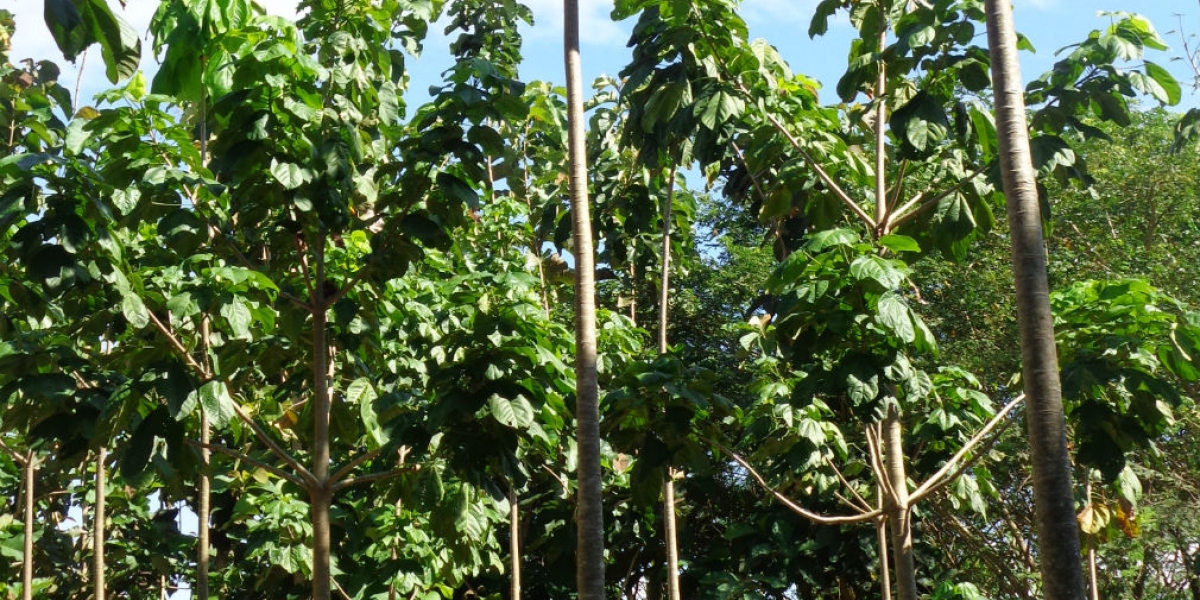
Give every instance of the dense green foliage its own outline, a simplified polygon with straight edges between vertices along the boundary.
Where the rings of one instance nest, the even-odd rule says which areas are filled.
[[[114,87],[89,103],[68,93],[53,61],[15,62],[7,55],[13,21],[0,9],[0,492],[0,597],[19,597],[26,562],[36,598],[92,598],[93,557],[104,554],[110,596],[143,599],[202,584],[218,598],[513,598],[569,598],[575,593],[577,469],[573,206],[568,200],[567,93],[550,83],[521,81],[521,24],[539,16],[514,0],[303,0],[297,23],[265,15],[249,0],[163,0],[150,30],[162,64],[151,81],[135,69],[142,46],[104,0],[46,0],[46,25],[67,60],[97,46]],[[663,477],[675,477],[682,598],[872,598],[908,583],[930,598],[1038,598],[1041,591],[1014,305],[980,1],[820,1],[809,34],[845,13],[856,32],[845,76],[826,93],[763,40],[750,40],[736,1],[619,0],[613,17],[633,22],[632,57],[620,78],[596,81],[586,136],[591,225],[595,229],[606,590],[608,597],[668,598]],[[1179,115],[1147,105],[1178,103],[1183,88],[1146,54],[1166,47],[1145,18],[1118,13],[1026,89],[1046,243],[1081,540],[1092,556],[1102,597],[1200,598],[1200,465],[1197,454],[1200,317],[1196,281],[1200,162]],[[423,105],[411,105],[408,69],[434,23],[447,28],[454,60]],[[659,353],[650,325],[669,307],[669,352]],[[659,304],[665,230],[671,257],[667,307]],[[108,486],[96,490],[97,457],[107,456]],[[206,505],[207,547],[191,532]],[[106,499],[107,521],[92,519],[98,496]]]

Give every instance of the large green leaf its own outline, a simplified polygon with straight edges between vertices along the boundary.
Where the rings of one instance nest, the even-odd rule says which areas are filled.
[[[214,427],[220,428],[225,426],[236,416],[233,405],[234,401],[230,395],[224,383],[213,379],[199,387],[196,391],[189,395],[189,400],[184,404],[190,404],[194,399],[205,411]]]

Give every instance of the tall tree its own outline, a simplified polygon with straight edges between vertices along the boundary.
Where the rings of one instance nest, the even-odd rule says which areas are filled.
[[[985,5],[1002,180],[1007,202],[1022,360],[1022,379],[1027,405],[1026,417],[1033,473],[1036,517],[1045,597],[1051,600],[1082,600],[1085,596],[1078,528],[1076,519],[1053,323],[1050,307],[1039,196],[1033,166],[1017,52],[1017,39],[1013,26],[1011,5],[1005,0],[986,0]]]
[[[569,178],[575,263],[576,403],[578,457],[577,475],[578,481],[576,517],[578,533],[577,552],[577,577],[578,595],[581,600],[602,600],[604,596],[604,554],[601,455],[599,420],[599,394],[597,376],[597,344],[595,302],[595,266],[588,193],[586,143],[579,36],[579,0],[564,0],[564,55],[567,84]]]

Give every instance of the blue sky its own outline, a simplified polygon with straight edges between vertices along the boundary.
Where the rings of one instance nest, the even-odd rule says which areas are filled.
[[[1181,38],[1172,31],[1181,30],[1200,35],[1200,1],[1191,0],[1014,0],[1016,27],[1031,39],[1038,52],[1022,55],[1022,73],[1027,80],[1037,76],[1053,65],[1055,50],[1084,38],[1090,30],[1105,27],[1109,18],[1097,16],[1100,11],[1136,11],[1148,16],[1171,46],[1171,50],[1150,58],[1167,67],[1185,84],[1184,106],[1200,106],[1200,93],[1190,87],[1194,75],[1184,61],[1172,61],[1183,54]],[[811,41],[807,35],[808,21],[817,0],[743,0],[742,8],[753,37],[762,37],[777,47],[793,69],[820,81],[831,90],[846,66],[846,51],[852,31],[844,15],[835,20],[828,35]],[[609,17],[612,0],[581,0],[584,75],[586,82],[601,74],[616,75],[629,58],[626,42],[632,22],[614,23]],[[536,25],[525,29],[523,78],[563,82],[561,39],[562,0],[527,0],[537,19]],[[51,58],[63,63],[41,21],[42,0],[0,0],[0,7],[15,13],[19,24],[11,55],[16,60],[28,57]],[[445,39],[435,27],[424,57],[412,63],[412,91],[409,100],[418,103],[424,99],[428,86],[440,82],[439,73],[449,65]],[[108,86],[97,56],[84,64],[80,93],[86,104],[94,93]],[[158,0],[128,0],[123,15],[138,31],[144,32]],[[293,15],[294,0],[260,0],[274,14]],[[63,83],[72,89],[79,70],[64,64]],[[153,72],[154,62],[147,51],[142,69]]]

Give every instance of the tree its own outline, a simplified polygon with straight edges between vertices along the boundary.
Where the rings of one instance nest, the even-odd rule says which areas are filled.
[[[1017,308],[1022,354],[1022,380],[1026,396],[1028,428],[1043,581],[1046,597],[1055,600],[1083,600],[1084,590],[1078,528],[1075,520],[1074,499],[1052,317],[1050,309],[1038,190],[1031,159],[1024,100],[1016,51],[1017,39],[1012,24],[1011,7],[1001,0],[987,0],[988,42],[992,60],[1000,165],[1008,207]]]
[[[585,124],[579,44],[579,0],[564,0],[564,54],[567,85],[567,112],[569,161],[568,170],[572,214],[573,254],[575,262],[576,390],[577,447],[579,452],[576,521],[578,533],[577,568],[578,595],[581,600],[600,600],[605,597],[604,578],[603,507],[600,464],[601,456],[597,367],[594,265],[591,221],[589,207]]]

